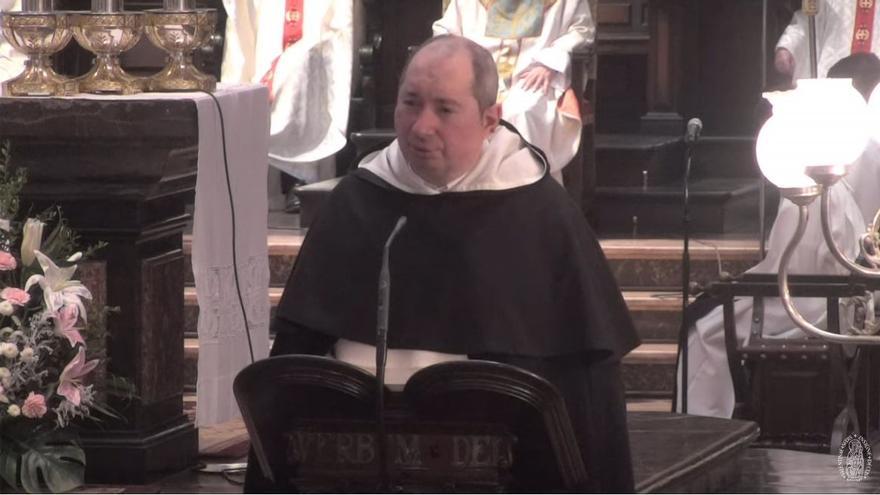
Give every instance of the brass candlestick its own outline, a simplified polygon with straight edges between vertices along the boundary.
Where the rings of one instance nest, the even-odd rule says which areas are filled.
[[[119,58],[121,54],[135,46],[139,40],[143,31],[144,15],[139,12],[125,12],[121,0],[92,0],[92,12],[77,13],[73,15],[73,34],[79,44],[96,55],[92,69],[78,80],[79,91],[89,93],[133,94],[142,92],[144,88],[144,80],[127,74],[120,65]]]
[[[147,20],[145,30],[152,43],[169,54],[169,62],[160,72],[150,78],[148,85],[149,91],[191,91],[196,90],[213,91],[216,87],[216,78],[203,73],[193,65],[192,52],[207,42],[215,29],[217,18],[216,9],[196,9],[194,0],[165,0],[163,9],[151,10],[146,11]]]
[[[3,83],[4,94],[15,96],[47,96],[70,95],[77,93],[76,82],[56,73],[51,65],[50,56],[65,47],[71,38],[71,32],[68,14],[54,11],[51,0],[24,0],[22,11],[0,14],[0,23],[5,37],[14,48],[28,56],[23,72],[16,77]]]

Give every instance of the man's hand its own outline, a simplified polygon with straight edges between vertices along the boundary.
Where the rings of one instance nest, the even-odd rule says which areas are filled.
[[[793,76],[795,68],[795,61],[791,52],[785,48],[778,48],[775,53],[774,65],[777,71],[784,75],[791,77]]]
[[[530,91],[539,91],[543,93],[546,93],[549,87],[551,75],[553,71],[546,66],[538,64],[526,70],[519,75],[516,82],[522,82],[523,89]]]

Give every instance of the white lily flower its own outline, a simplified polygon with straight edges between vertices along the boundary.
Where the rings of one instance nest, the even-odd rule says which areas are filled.
[[[0,355],[1,355],[9,359],[13,359],[18,356],[19,352],[17,345],[13,343],[0,343]]]
[[[39,250],[41,246],[44,223],[34,218],[27,219],[23,228],[23,238],[21,248],[21,259],[24,266],[30,266],[34,261],[35,251]]]
[[[36,360],[35,350],[31,347],[25,347],[19,354],[19,358],[22,362],[30,364]]]
[[[86,310],[80,298],[93,299],[90,291],[77,280],[70,280],[78,266],[74,265],[68,267],[60,268],[47,256],[37,250],[34,254],[43,271],[44,275],[33,275],[27,280],[24,290],[28,291],[33,285],[38,284],[42,288],[46,311],[56,312],[66,305],[74,305],[79,309],[79,313],[85,321]]]
[[[68,257],[66,261],[71,263],[79,261],[81,259],[83,255],[81,251],[79,251],[75,253]]]

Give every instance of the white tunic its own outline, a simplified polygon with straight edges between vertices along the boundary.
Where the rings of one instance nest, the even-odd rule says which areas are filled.
[[[594,41],[596,29],[586,0],[556,0],[544,13],[544,23],[540,36],[535,38],[503,39],[485,36],[488,21],[487,10],[479,0],[451,0],[442,18],[433,24],[434,35],[451,34],[466,36],[489,50],[498,63],[502,50],[508,50],[515,59],[512,89],[502,80],[498,96],[503,99],[502,116],[519,130],[526,140],[543,150],[547,154],[552,172],[558,172],[574,157],[579,146],[582,125],[578,117],[558,111],[557,103],[571,83],[571,54],[574,49]],[[542,64],[553,71],[548,94],[525,90],[515,81],[518,75],[537,64]]]
[[[821,0],[819,4],[819,9],[816,19],[817,57],[817,75],[821,78],[826,77],[829,69],[838,61],[850,55],[854,28],[857,0]],[[787,48],[795,58],[794,80],[810,77],[809,60],[808,18],[799,9],[777,43],[776,48]],[[880,12],[875,12],[871,51],[880,54]]]
[[[20,74],[24,67],[25,55],[15,50],[5,39],[0,30],[0,82],[13,78]],[[4,12],[13,11],[17,11],[21,9],[21,0],[0,0],[0,11]]]
[[[733,387],[728,365],[724,336],[722,307],[718,307],[697,322],[689,337],[688,402],[688,414],[731,417],[734,405]],[[865,151],[848,177],[830,189],[831,225],[832,234],[842,252],[852,259],[859,255],[858,237],[866,231],[867,223],[862,213],[880,205],[875,191],[880,179],[880,145],[874,143]],[[789,264],[791,274],[847,274],[846,270],[836,261],[826,245],[822,234],[819,198],[809,206],[809,218],[804,236]],[[782,198],[779,211],[770,232],[766,258],[748,271],[748,273],[777,273],[782,255],[797,225],[799,209],[788,200]],[[802,331],[793,324],[778,298],[766,298],[764,302],[763,336],[783,338],[803,337]],[[822,328],[826,328],[826,300],[814,298],[794,298],[795,306],[807,320]],[[738,343],[746,342],[750,334],[753,298],[740,298],[735,301],[734,313]],[[851,319],[851,312],[841,307],[841,328],[848,326]]]
[[[326,0],[305,2],[302,38],[283,51],[285,4],[284,0],[223,0],[228,16],[221,80],[225,82],[248,82],[259,83],[271,68],[274,61],[278,60],[273,78],[269,154],[270,165],[287,169],[293,164],[313,162],[334,154],[345,145],[352,73],[352,0]]]
[[[522,147],[520,137],[500,126],[484,144],[480,160],[473,169],[443,187],[434,186],[417,175],[403,157],[396,140],[386,148],[367,156],[359,166],[368,170],[399,190],[413,194],[434,195],[446,192],[459,192],[483,190],[504,190],[531,184],[538,181],[546,171],[538,164],[529,150]],[[449,354],[430,351],[406,349],[389,349],[386,364],[386,384],[404,384],[415,372],[424,367],[443,362],[468,359],[465,355]],[[375,372],[376,348],[372,346],[340,338],[335,347],[335,358]]]

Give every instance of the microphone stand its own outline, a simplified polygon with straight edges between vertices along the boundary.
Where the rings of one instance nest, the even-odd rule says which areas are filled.
[[[687,414],[688,408],[688,389],[687,385],[688,379],[688,325],[686,314],[689,296],[690,270],[689,244],[690,230],[689,187],[689,179],[694,147],[696,143],[696,136],[692,140],[688,131],[686,138],[686,165],[683,182],[683,213],[682,224],[683,242],[682,265],[682,306],[680,334],[680,344],[682,364],[681,393],[682,414]]]
[[[382,493],[390,492],[390,475],[387,458],[387,441],[385,428],[384,405],[385,371],[387,352],[387,342],[390,299],[390,280],[389,259],[390,247],[398,234],[406,223],[406,217],[402,216],[397,221],[391,233],[384,244],[379,280],[378,295],[379,299],[377,321],[376,348],[376,366],[377,386],[376,409],[378,455],[380,484],[378,491]]]
[[[767,61],[768,50],[767,42],[768,26],[768,0],[762,0],[762,22],[761,45],[761,85],[762,91],[766,91],[767,85]],[[766,252],[766,242],[765,238],[766,230],[765,206],[766,200],[766,184],[763,175],[759,173],[759,212],[758,216],[759,224],[759,246],[760,258],[764,259]]]
[[[819,0],[803,0],[802,5],[802,10],[807,17],[808,23],[808,39],[810,71],[811,78],[815,79],[818,77],[817,62],[816,19],[819,8]]]

